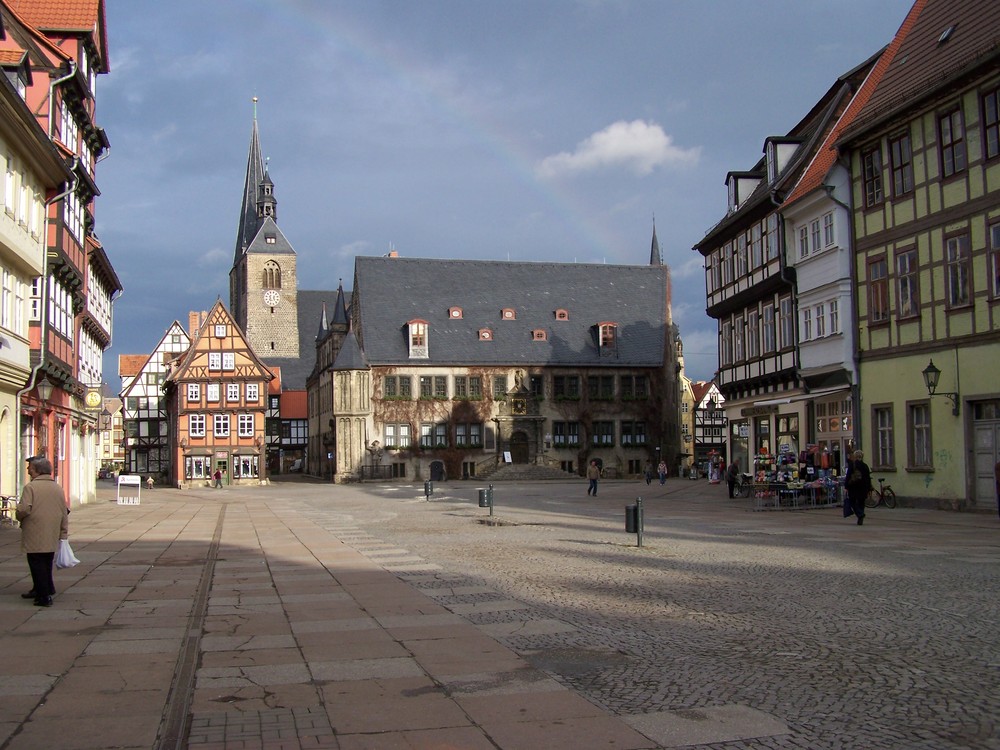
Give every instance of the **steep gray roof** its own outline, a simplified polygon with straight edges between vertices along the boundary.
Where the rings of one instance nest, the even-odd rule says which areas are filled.
[[[264,167],[260,149],[258,127],[255,115],[254,119],[248,156],[247,165],[234,258],[234,265],[239,262],[245,249],[249,246],[256,235],[258,227],[257,204],[259,186],[264,174]]]
[[[290,243],[283,234],[275,221],[270,217],[264,217],[260,222],[260,227],[245,251],[249,254],[260,253],[271,255],[286,254],[296,254]],[[273,242],[268,243],[268,238],[273,238]]]
[[[281,357],[260,357],[268,367],[281,366],[283,390],[304,390],[307,379],[314,367],[316,360],[316,323],[323,313],[324,302],[327,306],[332,305],[336,297],[336,292],[332,290],[324,291],[299,290],[297,294],[297,307],[299,338],[299,358]]]
[[[353,331],[348,331],[333,366],[332,370],[353,370],[368,369],[368,365],[358,343],[357,338]]]
[[[353,303],[360,306],[360,339],[369,365],[412,363],[417,364],[468,365],[510,364],[559,366],[660,366],[664,363],[668,300],[668,267],[457,260],[412,259],[396,257],[357,257]],[[407,323],[417,318],[428,322],[429,359],[409,359]],[[597,323],[617,323],[618,341],[615,356],[602,355],[597,346]],[[517,318],[510,320],[501,318],[502,308],[513,308]],[[533,330],[544,329],[548,340],[533,340]],[[462,309],[461,318],[449,317],[450,307]],[[491,330],[490,340],[479,340],[482,328]],[[567,310],[567,320],[556,320],[556,310]]]

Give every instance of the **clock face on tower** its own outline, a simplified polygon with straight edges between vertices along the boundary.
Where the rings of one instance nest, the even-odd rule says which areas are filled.
[[[264,291],[263,300],[266,306],[273,307],[279,306],[280,301],[280,295],[278,291],[273,289]]]

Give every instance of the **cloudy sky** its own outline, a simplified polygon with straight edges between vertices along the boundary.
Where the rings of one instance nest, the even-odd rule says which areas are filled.
[[[118,354],[150,352],[170,323],[227,297],[255,98],[261,143],[276,189],[279,225],[296,250],[301,289],[351,288],[355,255],[382,255],[392,249],[407,257],[647,264],[653,223],[674,281],[674,314],[684,341],[689,376],[710,380],[716,367],[715,325],[705,314],[702,257],[690,248],[724,215],[726,171],[749,169],[760,158],[765,137],[786,133],[840,76],[890,42],[912,0],[391,0],[170,0],[107,0],[111,73],[99,81],[97,118],[112,142],[110,154],[98,167],[97,231],[126,289],[115,306],[114,342],[105,359],[105,381],[118,388]]]

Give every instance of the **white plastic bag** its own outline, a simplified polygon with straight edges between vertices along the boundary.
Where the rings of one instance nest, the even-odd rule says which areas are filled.
[[[55,559],[55,563],[56,567],[61,569],[65,568],[69,568],[77,565],[80,561],[74,554],[69,542],[67,539],[60,539],[58,548]]]

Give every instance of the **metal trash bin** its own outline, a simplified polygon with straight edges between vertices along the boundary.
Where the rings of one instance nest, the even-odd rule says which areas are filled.
[[[482,508],[490,507],[491,503],[490,491],[487,489],[478,489],[478,506]]]
[[[625,516],[625,531],[628,533],[638,533],[639,523],[639,509],[637,504],[625,506],[626,515]]]

